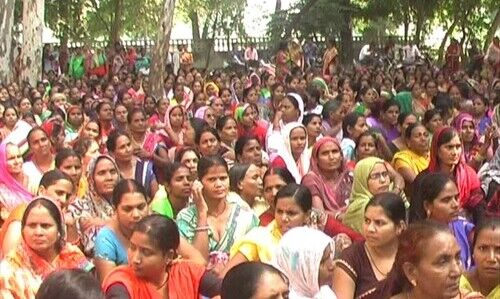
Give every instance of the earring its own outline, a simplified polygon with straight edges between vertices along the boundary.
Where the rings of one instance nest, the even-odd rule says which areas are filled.
[[[418,286],[417,285],[417,281],[415,280],[411,280],[411,282],[410,282],[413,286],[414,287]]]
[[[427,219],[428,217],[429,219],[431,215],[431,211],[430,210],[426,210]]]

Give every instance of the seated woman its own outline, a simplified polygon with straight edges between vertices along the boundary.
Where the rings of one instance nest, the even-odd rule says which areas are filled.
[[[337,298],[331,288],[333,273],[335,266],[334,261],[339,254],[339,250],[333,240],[322,232],[311,228],[303,227],[297,227],[287,232],[280,241],[273,260],[273,264],[289,279],[290,285],[290,298],[316,298],[320,299],[333,298]]]
[[[266,211],[259,216],[260,226],[266,226],[274,220],[275,216],[275,199],[276,195],[280,189],[290,184],[295,183],[295,180],[291,174],[286,168],[281,168],[277,167],[275,168],[271,168],[266,171],[263,178],[263,196],[265,200],[269,207]]]
[[[268,264],[257,262],[246,262],[232,268],[225,276],[222,282],[221,289],[221,299],[242,299],[265,298],[287,298],[289,294],[288,279],[278,270],[274,267]]]
[[[219,135],[216,129],[208,126],[205,126],[196,132],[195,139],[196,148],[202,157],[205,156],[220,155],[226,158],[226,155],[230,155],[230,151],[225,148],[221,146],[221,140]]]
[[[334,276],[333,283],[335,292],[339,299],[366,298],[378,298],[374,295],[378,282],[386,278],[394,262],[398,245],[398,238],[406,227],[406,213],[404,203],[400,196],[392,193],[381,193],[373,197],[367,205],[365,212],[365,221],[363,227],[363,231],[366,241],[355,243],[343,251],[336,263],[337,267],[334,271]]]
[[[28,204],[21,222],[22,239],[21,244],[6,255],[0,264],[0,297],[6,299],[22,298],[29,299],[34,299],[40,285],[47,276],[56,270],[78,268],[91,271],[94,267],[86,258],[79,248],[66,242],[63,216],[56,204],[51,200],[45,197],[38,197]]]
[[[82,198],[78,198],[68,206],[68,210],[71,216],[75,221],[80,241],[85,253],[90,256],[93,254],[94,242],[97,233],[107,220],[111,218],[114,212],[111,203],[113,189],[121,178],[118,167],[112,157],[105,155],[100,155],[90,162],[87,177],[89,185],[86,195]]]
[[[379,131],[383,136],[387,142],[391,142],[398,137],[399,137],[399,133],[397,127],[398,123],[398,119],[400,111],[399,104],[396,100],[386,100],[382,105],[381,110],[379,113],[378,119],[372,116],[367,118],[367,123],[370,127]]]
[[[169,105],[165,114],[164,115],[164,131],[163,135],[168,139],[168,143],[173,146],[184,145],[184,137],[185,131],[184,124],[186,116],[183,106],[179,105]]]
[[[198,162],[200,158],[200,155],[194,148],[190,147],[185,147],[181,148],[176,152],[174,162],[178,162],[182,164],[188,168],[193,179],[193,180],[197,179],[198,175],[197,172],[197,168]]]
[[[444,174],[438,172],[424,175],[421,179],[419,185],[419,191],[414,194],[410,208],[410,223],[426,219],[430,219],[449,226],[452,232],[461,248],[461,257],[464,268],[468,269],[473,265],[470,247],[470,241],[473,235],[474,225],[464,218],[460,216],[460,207],[458,202],[459,192],[455,183],[448,177]]]
[[[412,113],[404,113],[404,112],[399,114],[398,119],[398,123],[397,128],[399,132],[399,136],[390,143],[389,142],[389,147],[393,154],[397,153],[399,151],[406,149],[406,142],[404,138],[404,133],[406,129],[410,124],[415,123],[418,121],[416,116]]]
[[[363,226],[365,209],[367,204],[372,197],[380,193],[390,191],[399,195],[404,188],[404,181],[401,176],[394,171],[390,165],[380,158],[373,157],[369,157],[358,162],[354,171],[354,178],[350,200],[342,222],[360,233]]]
[[[221,146],[225,148],[230,152],[232,157],[227,157],[226,160],[230,169],[235,162],[234,145],[238,137],[237,126],[235,119],[230,116],[223,116],[218,118],[216,124],[216,128],[218,132],[221,139]]]
[[[308,141],[308,148],[305,150],[307,151],[309,156],[311,155],[312,149],[316,143],[317,140],[322,137],[322,130],[321,132],[322,122],[321,115],[319,114],[309,113],[304,116],[302,123],[306,128]]]
[[[399,172],[404,179],[406,186],[410,186],[413,182],[416,176],[427,168],[429,163],[429,134],[426,128],[422,125],[418,123],[410,124],[404,132],[407,149],[397,152],[394,156],[392,162],[395,170]]]
[[[229,176],[226,162],[219,156],[210,156],[201,158],[198,164],[198,174],[200,182],[193,185],[193,200],[195,204],[181,210],[177,216],[177,222],[181,236],[185,238],[207,259],[210,257],[210,264],[224,264],[227,262],[230,249],[236,240],[240,238],[253,228],[258,226],[258,219],[253,212],[247,211],[239,205],[233,202],[228,201],[227,197],[229,189]]]
[[[127,251],[130,247],[130,239],[134,226],[143,218],[148,214],[148,210],[145,189],[134,180],[127,179],[119,182],[114,189],[113,193],[112,202],[115,212],[110,222],[99,231],[96,238],[95,252],[94,254],[97,274],[101,282],[111,270],[117,266],[128,264]],[[204,259],[191,245],[181,238],[179,249],[180,255],[186,258],[194,258],[194,261],[199,263],[204,264]]]
[[[72,269],[68,270],[62,270],[51,273],[42,283],[36,295],[36,299],[66,299],[70,298],[75,299],[105,299],[105,297],[98,280],[91,274],[80,269]]]
[[[55,168],[54,161],[53,147],[47,133],[40,127],[36,127],[31,129],[27,136],[30,153],[32,154],[30,161],[25,161],[22,167],[24,175],[30,178],[29,181],[28,190],[34,195],[38,189],[39,182],[44,173]]]
[[[237,123],[238,129],[238,137],[248,136],[252,136],[258,139],[260,146],[265,148],[265,142],[267,130],[257,122],[259,112],[256,104],[247,103],[240,106],[236,107],[234,114],[235,114],[235,119]]]
[[[174,219],[180,211],[188,205],[194,180],[188,168],[179,162],[168,163],[165,169],[160,170],[155,168],[156,175],[159,180],[159,182],[164,188],[165,193],[157,192],[151,203],[150,208],[152,212]]]
[[[475,292],[478,298],[484,298],[489,299],[500,298],[500,267],[498,267],[500,260],[500,222],[498,218],[489,218],[483,220],[475,229],[474,238],[472,244],[472,249],[475,268],[468,272],[464,273],[460,279],[460,289],[463,294],[470,297]]]
[[[345,116],[342,124],[343,138],[341,142],[341,147],[343,155],[346,160],[346,162],[355,160],[355,153],[356,141],[362,133],[367,132],[368,128],[365,117],[361,114],[357,112],[351,112]]]
[[[473,117],[467,113],[463,112],[454,118],[452,125],[459,132],[463,147],[463,152],[466,163],[476,171],[480,168],[484,161],[489,156],[489,149],[492,143],[492,139],[493,129],[486,129],[483,142],[479,140],[480,136],[478,136],[477,129]]]
[[[262,214],[268,208],[264,201],[261,198],[263,191],[263,183],[260,170],[255,164],[236,164],[229,170],[230,188],[229,200],[238,203],[248,210],[253,212],[258,216]]]
[[[88,182],[82,182],[82,175],[83,171],[82,166],[82,161],[80,157],[74,150],[70,149],[63,149],[57,153],[55,159],[55,165],[57,169],[58,169],[67,175],[72,179],[73,186],[75,186],[75,190],[79,191],[83,188],[87,188],[87,186],[79,186],[82,184],[86,185]],[[73,193],[76,195],[77,192]]]
[[[323,210],[332,215],[338,220],[345,210],[352,185],[352,177],[345,167],[344,160],[339,142],[335,138],[329,137],[323,137],[317,141],[312,150],[311,164],[309,172],[302,178],[302,184],[311,191],[313,198],[313,207]]]
[[[425,112],[424,116],[422,120],[422,124],[425,126],[428,131],[431,138],[432,139],[433,134],[440,128],[443,126],[443,122],[442,113],[439,109],[434,108]]]
[[[188,261],[176,260],[180,241],[179,231],[176,225],[172,220],[159,215],[150,215],[139,221],[132,232],[128,254],[130,265],[126,266],[120,266],[112,270],[103,282],[103,289],[107,298],[125,298],[132,299],[155,298],[175,298],[198,299],[200,295],[208,297],[216,296],[219,292],[218,286],[219,280],[202,266]]]
[[[267,169],[269,157],[268,157],[266,152],[262,150],[262,148],[257,138],[249,136],[245,136],[238,138],[234,146],[235,160],[236,163],[247,164],[253,164],[259,167],[263,174]]]
[[[295,179],[296,183],[300,183],[304,175],[308,172],[310,163],[310,158],[307,154],[307,132],[305,127],[301,123],[295,122],[291,122],[284,126],[281,133],[284,139],[284,145],[278,152],[278,154],[271,163],[271,167],[279,167],[288,169]]]
[[[38,195],[47,197],[53,200],[61,210],[63,214],[67,213],[67,208],[74,189],[74,186],[69,176],[58,170],[52,170],[45,173],[42,177],[38,191]],[[28,204],[20,204],[9,215],[9,216],[3,224],[0,233],[0,257],[5,255],[12,249],[16,247],[21,241],[21,224],[22,218]],[[63,220],[65,220],[67,240],[70,242],[74,242],[78,243],[78,238],[74,224],[74,220],[66,214]]]
[[[158,184],[155,176],[153,172],[153,164],[151,161],[138,158],[133,155],[133,150],[130,136],[126,132],[113,130],[108,137],[106,144],[108,151],[115,160],[120,172],[121,176],[126,179],[133,179],[145,186],[149,201],[153,197],[158,190]]]
[[[0,146],[0,171],[3,175],[0,175],[0,211],[2,212],[0,215],[0,221],[4,220],[8,217],[9,213],[15,209],[19,204],[26,204],[30,202],[33,196],[28,189],[30,177],[25,175],[22,168],[23,163],[23,159],[18,146],[11,143],[2,143]]]
[[[420,180],[428,173],[442,172],[451,178],[455,183],[459,191],[459,206],[472,215],[473,222],[476,222],[483,217],[486,207],[483,191],[481,189],[479,180],[476,173],[465,161],[462,144],[460,140],[459,134],[453,127],[443,127],[436,132],[433,137],[431,146],[429,167],[418,175],[413,182],[413,193],[411,197],[414,197],[416,193],[421,191],[420,184]]]
[[[381,293],[378,298],[403,299],[412,298],[445,298],[456,299],[461,298],[459,291],[459,281],[462,270],[460,258],[460,248],[455,239],[446,226],[432,222],[425,221],[411,225],[401,234],[394,265],[388,277],[386,286],[381,288]]]

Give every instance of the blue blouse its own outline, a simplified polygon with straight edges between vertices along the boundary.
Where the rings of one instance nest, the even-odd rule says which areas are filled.
[[[124,247],[115,233],[108,227],[103,227],[98,233],[95,242],[94,253],[95,251],[95,257],[98,258],[115,263],[117,266],[129,264],[128,263],[127,251]]]

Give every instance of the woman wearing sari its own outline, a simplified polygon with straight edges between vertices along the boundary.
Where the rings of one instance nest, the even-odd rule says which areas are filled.
[[[57,270],[78,268],[90,272],[94,266],[88,261],[79,248],[66,242],[63,216],[56,204],[46,197],[40,197],[33,200],[27,207],[21,223],[22,233],[22,240],[20,245],[8,253],[0,264],[0,297],[4,299],[34,299],[40,285],[47,276]]]
[[[334,72],[334,69],[336,65],[337,55],[338,57],[338,52],[335,45],[335,40],[331,39],[328,43],[327,47],[328,47],[324,54],[323,59],[323,65],[322,70],[323,78],[325,78],[329,80],[331,76]]]
[[[22,156],[17,145],[10,143],[2,143],[0,146],[0,173],[2,174],[0,177],[0,207],[1,215],[0,219],[6,219],[9,213],[19,205],[30,202],[33,196],[29,190],[28,192],[29,181],[29,177],[23,173],[22,167],[23,163]]]
[[[100,155],[90,162],[87,177],[89,185],[88,191],[84,197],[75,199],[68,208],[69,213],[76,220],[76,226],[80,240],[86,254],[91,256],[93,253],[94,243],[97,233],[107,220],[109,220],[113,214],[113,209],[111,205],[111,199],[113,190],[120,178],[120,174],[119,169],[114,160],[110,156],[104,155]]]
[[[177,216],[177,222],[181,236],[185,238],[209,260],[209,264],[225,264],[228,260],[229,252],[235,241],[239,239],[254,227],[258,226],[258,219],[253,212],[246,210],[238,204],[228,200],[229,184],[229,178],[227,165],[224,159],[219,156],[211,156],[207,157],[202,157],[198,163],[198,172],[199,182],[193,185],[193,197],[195,204],[181,210]]]
[[[258,109],[257,105],[253,104],[246,103],[241,106],[238,106],[235,110],[235,119],[237,123],[238,129],[238,137],[247,136],[252,136],[256,137],[263,149],[265,146],[266,133],[267,133],[266,129],[260,125],[256,120],[258,116]]]
[[[205,121],[210,127],[215,128],[216,124],[216,120],[215,115],[213,110],[214,109],[209,106],[202,106],[195,111],[194,117]]]
[[[484,196],[477,174],[470,166],[466,164],[462,144],[460,140],[459,134],[453,127],[442,127],[433,136],[431,147],[429,167],[418,175],[415,179],[413,185],[413,193],[420,191],[420,181],[426,173],[442,172],[451,178],[457,186],[459,191],[459,206],[464,209],[473,216],[474,223],[483,217],[486,207]]]
[[[128,252],[129,265],[117,267],[104,279],[103,288],[107,298],[150,299],[166,298],[175,299],[179,298],[192,299],[197,299],[203,296],[210,298],[216,296],[219,292],[218,286],[221,282],[204,267],[187,261],[179,260],[177,253],[180,243],[180,236],[175,222],[160,215],[152,215],[144,218],[135,225],[130,240],[130,246]]]
[[[278,156],[272,161],[271,166],[274,167],[278,167],[287,168],[293,175],[297,183],[300,183],[303,177],[309,169],[310,162],[310,158],[307,154],[306,150],[307,146],[307,130],[301,123],[295,122],[290,122],[282,129],[282,135],[284,139],[284,145],[278,152]]]
[[[350,200],[342,222],[355,230],[361,233],[364,220],[364,213],[366,205],[373,196],[384,192],[391,191],[400,194],[404,187],[404,180],[394,171],[390,165],[380,158],[374,157],[368,157],[358,162],[354,170],[354,177]]]
[[[186,119],[184,107],[180,105],[169,105],[166,112],[164,116],[164,122],[165,126],[163,135],[168,138],[172,145],[175,146],[184,145],[184,132],[185,130],[183,126]]]
[[[28,189],[32,194],[36,194],[40,180],[44,173],[55,168],[55,164],[53,151],[51,142],[47,133],[40,127],[35,127],[27,134],[27,139],[31,155],[31,161],[25,161],[22,167],[24,174],[30,178]]]
[[[341,214],[345,211],[350,192],[352,185],[352,177],[345,167],[344,161],[341,149],[340,144],[336,138],[328,137],[323,137],[317,141],[312,150],[311,164],[309,172],[302,178],[302,184],[307,187],[311,191],[313,198],[313,206],[318,209],[323,210],[333,215],[338,219]]]

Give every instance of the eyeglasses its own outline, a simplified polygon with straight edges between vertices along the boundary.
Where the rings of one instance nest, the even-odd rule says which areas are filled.
[[[389,172],[387,171],[382,171],[384,172],[375,173],[371,173],[368,178],[371,180],[376,180],[387,179],[389,176]]]

